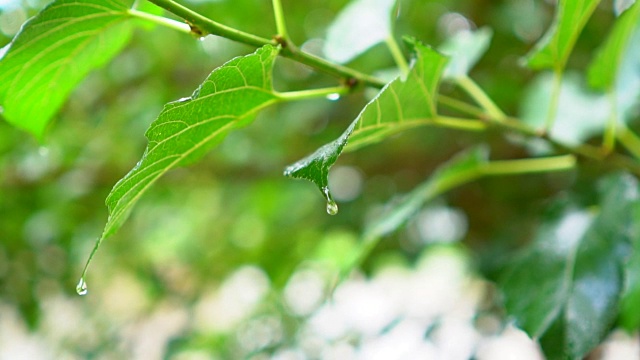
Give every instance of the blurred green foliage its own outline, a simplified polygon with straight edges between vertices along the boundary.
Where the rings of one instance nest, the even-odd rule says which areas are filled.
[[[251,351],[268,353],[279,344],[293,343],[304,317],[287,310],[280,295],[295,272],[306,267],[335,270],[345,262],[345,255],[355,247],[363,228],[389,200],[418,186],[437,166],[471,144],[489,142],[494,158],[526,157],[530,149],[494,133],[471,134],[436,128],[420,128],[342,156],[337,165],[350,170],[346,183],[357,181],[356,195],[341,200],[339,216],[327,216],[324,201],[313,186],[282,177],[284,167],[339,136],[369,100],[367,93],[358,93],[333,101],[321,99],[278,105],[261,112],[254,124],[235,132],[198,164],[169,172],[141,200],[128,223],[102,246],[87,279],[95,296],[71,300],[94,325],[92,341],[73,343],[80,357],[100,358],[100,353],[126,354],[127,350],[112,350],[121,335],[115,327],[169,305],[178,304],[197,314],[192,308],[239,269],[262,269],[266,280],[250,271],[248,277],[266,282],[268,296],[244,326],[257,329],[275,314],[281,314],[284,337]],[[135,31],[131,44],[107,66],[94,72],[82,82],[56,117],[42,142],[0,121],[0,303],[17,308],[33,330],[45,327],[48,299],[76,297],[74,287],[83,264],[108,215],[103,202],[113,185],[137,163],[147,143],[143,134],[165,103],[190,95],[213,69],[235,56],[249,54],[253,48],[212,36],[200,40],[159,26]],[[567,197],[585,207],[596,205],[598,191],[593,185],[601,170],[587,164],[576,172],[482,179],[451,191],[435,203],[462,213],[468,226],[461,245],[450,245],[469,267],[493,280],[515,250],[531,240],[542,221],[541,211],[557,197]],[[470,74],[507,113],[516,114],[535,75],[522,65],[522,58],[551,23],[554,8],[543,1],[519,0],[489,1],[439,1],[401,0],[395,33],[409,35],[435,47],[461,28],[493,28],[494,36],[488,51]],[[270,2],[261,0],[184,1],[185,5],[221,23],[269,38],[276,32]],[[317,51],[331,21],[349,1],[342,0],[283,1],[291,39],[305,50]],[[421,239],[420,223],[416,220],[383,240],[363,264],[363,272],[373,274],[390,264],[406,268],[416,266],[435,248]],[[242,357],[252,352],[233,348],[238,340],[232,332],[212,331],[194,326],[167,344],[168,357],[187,350],[214,349],[221,358]],[[609,3],[605,1],[587,24],[567,64],[568,70],[584,70],[615,19]],[[274,76],[275,88],[281,91],[332,86],[334,79],[282,58],[276,61]],[[19,28],[15,25],[45,6],[47,1],[25,0],[0,3],[0,47],[8,44]],[[395,66],[392,58],[381,44],[349,63],[353,68],[370,73]],[[109,296],[116,297],[120,287],[131,308],[110,324]],[[440,89],[445,94],[465,96],[448,84]],[[638,130],[637,115],[627,125]],[[329,177],[330,187],[341,180]]]

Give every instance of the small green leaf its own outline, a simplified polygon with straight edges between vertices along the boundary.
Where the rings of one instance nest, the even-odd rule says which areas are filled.
[[[127,218],[135,204],[157,179],[173,168],[190,164],[200,159],[207,151],[218,143],[232,130],[244,125],[253,118],[257,111],[279,100],[272,88],[272,66],[280,48],[266,45],[252,54],[234,59],[215,69],[190,97],[166,104],[159,116],[150,126],[146,133],[149,143],[141,159],[131,171],[113,187],[106,201],[109,211],[109,217],[101,238],[96,242],[83,271],[82,280],[92,259],[103,240],[116,232]]]
[[[560,0],[557,6],[555,18],[553,23],[546,33],[538,42],[532,51],[527,57],[529,67],[536,69],[552,68],[558,71],[563,70],[575,43],[583,28],[598,4],[600,0],[584,0],[580,1],[570,0]]]
[[[492,36],[492,30],[486,27],[475,31],[461,31],[449,38],[437,49],[450,58],[443,76],[445,78],[456,78],[466,76],[477,62],[488,49]]]
[[[508,313],[516,319],[516,324],[534,338],[540,338],[545,352],[557,358],[581,358],[602,341],[617,314],[618,300],[623,287],[623,271],[624,255],[628,250],[634,218],[630,212],[639,198],[638,182],[629,175],[623,174],[607,178],[602,187],[600,204],[594,212],[571,207],[564,208],[554,222],[543,225],[531,247],[519,258],[512,265],[501,282]]]
[[[128,13],[130,1],[120,0],[57,0],[49,5],[36,16],[27,22],[12,42],[8,51],[0,61],[0,103],[4,109],[3,115],[8,122],[41,138],[49,121],[62,105],[72,90],[90,71],[103,65],[116,55],[127,43],[132,33],[132,27]]]
[[[621,64],[629,46],[630,40],[633,33],[638,27],[638,23],[640,19],[640,3],[635,3],[618,18],[604,45],[599,49],[595,58],[589,68],[588,73],[589,82],[592,87],[601,90],[611,90],[615,85],[619,70]]]
[[[562,78],[554,125],[549,132],[551,137],[556,140],[568,145],[576,145],[582,143],[590,137],[602,132],[610,113],[610,103],[608,98],[601,94],[596,94],[589,90],[580,74],[569,72]],[[521,104],[520,115],[522,120],[534,128],[540,128],[545,124],[552,101],[554,82],[553,74],[546,72],[535,78],[525,92],[524,98]]]
[[[327,30],[327,36],[324,47],[324,54],[330,60],[339,63],[346,63],[375,45],[386,40],[392,33],[392,14],[396,1],[392,0],[355,0],[343,9]]]
[[[338,139],[320,148],[312,154],[286,168],[285,175],[290,177],[306,179],[315,183],[327,198],[331,202],[327,189],[329,169],[335,162],[342,152],[348,142],[351,149],[380,140],[393,133],[409,128],[430,123],[436,115],[435,97],[438,84],[446,62],[446,58],[431,48],[419,44],[415,44],[416,57],[412,68],[405,81],[398,78],[385,86],[377,96],[369,102],[358,116]]]

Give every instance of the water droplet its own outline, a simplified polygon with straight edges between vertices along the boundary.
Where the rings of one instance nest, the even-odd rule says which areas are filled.
[[[78,295],[84,296],[85,295],[89,292],[88,291],[87,285],[84,278],[82,276],[79,281],[76,287],[76,291]]]
[[[338,206],[334,200],[333,199],[328,188],[326,186],[321,189],[324,196],[327,201],[326,210],[329,215],[336,215],[338,212]]]
[[[327,213],[330,215],[336,215],[338,212],[338,207],[335,201],[328,201],[326,207]]]
[[[340,99],[340,94],[338,93],[331,93],[326,96],[327,99],[331,101],[336,101]]]

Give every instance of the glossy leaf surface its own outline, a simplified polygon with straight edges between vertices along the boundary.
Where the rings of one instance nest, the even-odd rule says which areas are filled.
[[[585,355],[602,341],[616,316],[619,297],[623,289],[623,254],[628,253],[633,219],[632,210],[639,197],[637,180],[623,173],[608,178],[602,183],[600,203],[594,212],[569,206],[555,214],[555,220],[542,226],[533,244],[522,256],[513,263],[502,283],[502,289],[505,295],[507,312],[516,319],[516,324],[534,338],[542,338],[543,349],[554,358],[580,358]]]
[[[41,138],[49,121],[60,108],[73,89],[90,71],[103,65],[116,55],[128,42],[133,28],[128,15],[129,1],[119,0],[58,0],[48,6],[35,17],[28,21],[12,42],[8,51],[0,61],[0,104],[4,110],[3,115],[8,122]]]
[[[278,53],[278,48],[268,45],[249,55],[233,59],[212,72],[191,97],[167,104],[159,116],[151,125],[146,133],[149,143],[140,161],[125,177],[116,184],[106,200],[110,215],[102,237],[105,238],[114,233],[126,219],[132,207],[156,180],[172,168],[189,164],[199,159],[213,146],[222,140],[229,131],[245,123],[259,110],[275,102],[277,98],[272,89],[271,72],[274,60]]]
[[[615,86],[616,78],[618,74],[620,66],[627,51],[631,37],[634,31],[639,28],[638,21],[640,18],[640,3],[635,3],[618,18],[615,25],[601,49],[598,51],[595,59],[591,65],[588,73],[590,86],[601,90],[610,89]]]
[[[322,190],[328,183],[327,177],[330,168],[335,162],[347,144],[352,149],[379,141],[392,134],[402,130],[417,126],[431,123],[436,115],[435,99],[437,87],[447,61],[445,57],[429,47],[416,43],[415,48],[416,58],[406,80],[398,78],[385,86],[377,96],[369,102],[358,116],[341,136],[332,143],[325,145],[309,156],[289,166],[285,171],[285,175],[295,178],[300,178],[312,181]]]
[[[560,0],[557,6],[555,18],[553,23],[546,33],[538,42],[532,51],[528,56],[528,65],[535,69],[552,68],[558,71],[563,69],[579,35],[598,4],[600,0]]]

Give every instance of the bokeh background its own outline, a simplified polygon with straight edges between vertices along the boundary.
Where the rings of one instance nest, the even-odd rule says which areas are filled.
[[[473,143],[491,143],[492,158],[514,158],[528,154],[526,149],[495,134],[469,134],[433,128],[417,129],[341,157],[330,175],[330,187],[341,209],[337,216],[327,216],[321,194],[311,184],[282,177],[284,167],[340,135],[372,95],[367,92],[335,100],[321,99],[278,105],[263,111],[251,126],[235,132],[196,165],[168,173],[140,200],[126,226],[102,244],[88,275],[89,295],[81,297],[74,292],[80,271],[107,218],[104,200],[113,185],[137,163],[146,145],[144,131],[167,102],[190,95],[211,70],[235,56],[253,52],[250,47],[212,36],[198,39],[165,28],[149,27],[137,31],[132,42],[115,60],[83,81],[58,115],[43,143],[0,121],[0,359],[542,359],[537,345],[508,322],[492,279],[515,249],[528,241],[541,220],[541,211],[552,199],[590,182],[589,172],[489,179],[466,185],[429,204],[404,228],[385,238],[361,266],[327,298],[336,273],[358,243],[363,226],[388,202],[426,179],[436,166]],[[488,26],[495,31],[491,47],[470,75],[510,114],[521,114],[536,74],[520,66],[521,59],[550,24],[554,8],[552,2],[525,0],[483,1],[445,1],[401,0],[396,35],[409,34],[435,47],[454,32]],[[320,56],[326,29],[347,0],[283,1],[292,41]],[[186,0],[182,2],[219,22],[269,38],[275,33],[270,0]],[[611,2],[605,0],[585,29],[568,67],[583,70],[614,19]],[[335,85],[337,81],[282,58],[275,67],[275,87],[282,91]],[[42,0],[0,0],[0,47],[8,44],[23,22],[48,3]],[[616,331],[593,359],[640,359],[639,335]],[[380,44],[350,63],[350,67],[373,74],[395,66],[386,48]],[[445,84],[442,90],[454,96],[464,96]]]

